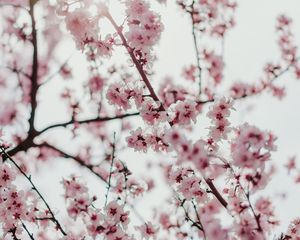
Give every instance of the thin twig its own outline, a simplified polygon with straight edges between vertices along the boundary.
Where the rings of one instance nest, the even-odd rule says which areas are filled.
[[[199,83],[198,82],[199,88],[199,97],[201,96],[202,88],[202,70],[200,62],[200,54],[198,48],[198,43],[196,34],[196,30],[194,20],[193,13],[194,15],[194,8],[195,0],[193,0],[192,4],[191,5],[191,11],[189,11],[190,16],[192,21],[192,29],[193,41],[194,45],[195,53],[197,64]]]
[[[249,205],[250,210],[252,213],[255,219],[257,225],[257,229],[259,232],[263,232],[263,230],[261,226],[260,219],[260,214],[256,214],[251,202],[250,199],[249,191],[247,192],[239,180],[236,176],[237,176],[233,168],[225,158],[216,155],[212,155],[216,158],[220,159],[231,172],[234,178],[235,177],[237,179],[237,186],[241,189],[243,193],[246,198]]]
[[[202,228],[202,231],[204,236],[204,240],[206,240],[206,236],[204,228],[199,215],[196,204],[195,203],[193,199],[192,202],[191,200],[195,213],[195,214],[199,223]]]
[[[24,228],[31,240],[35,240],[32,233],[30,233],[26,225],[22,222],[22,227]]]
[[[44,85],[51,81],[58,73],[59,75],[59,73],[67,64],[73,55],[72,53],[60,66],[55,72],[46,78],[46,80],[41,83],[40,86]]]
[[[186,199],[181,200],[179,197],[178,200],[180,202],[180,206],[184,211],[186,220],[191,222],[193,224],[191,225],[197,228],[201,231],[204,232],[204,231],[201,224],[200,223],[193,220],[189,215],[187,211],[184,206],[184,204],[186,201]]]
[[[102,122],[114,120],[121,119],[133,116],[138,116],[139,114],[139,112],[133,112],[135,113],[131,113],[120,115],[119,115],[112,117],[99,117],[88,119],[76,121],[77,120],[71,119],[71,120],[67,122],[54,124],[49,126],[38,132],[38,134],[44,133],[50,129],[61,127],[66,127],[70,125],[77,124],[84,124],[96,122]]]
[[[113,138],[112,151],[111,158],[111,162],[109,176],[107,186],[107,190],[105,198],[105,202],[104,206],[106,206],[108,201],[109,192],[111,187],[111,180],[113,167],[115,156],[115,152],[116,136],[115,138],[116,133],[114,132]]]
[[[227,204],[227,202],[222,196],[215,186],[212,179],[208,178],[204,178],[204,179],[206,183],[209,187],[212,192],[212,193],[223,206],[223,207],[227,209],[228,202]]]

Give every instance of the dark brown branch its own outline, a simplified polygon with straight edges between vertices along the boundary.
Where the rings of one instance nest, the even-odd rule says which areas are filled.
[[[109,121],[113,120],[126,118],[128,117],[135,116],[139,115],[139,112],[136,112],[132,113],[120,115],[119,115],[112,117],[99,117],[88,119],[76,121],[73,119],[67,122],[54,124],[49,126],[38,132],[38,134],[40,134],[46,132],[47,130],[59,127],[66,127],[73,124],[85,124],[95,122],[102,122]]]
[[[215,186],[212,180],[213,179],[205,178],[205,181],[206,183],[209,187],[212,193],[222,205],[223,205],[226,209],[228,204],[227,202],[222,196]]]
[[[57,229],[59,229],[61,233],[65,236],[67,235],[65,231],[63,229],[61,225],[55,216],[52,210],[47,202],[43,196],[34,184],[30,175],[28,176],[21,168],[12,158],[5,150],[3,147],[0,147],[1,153],[3,160],[4,161],[9,160],[18,170],[28,181],[32,187],[32,190],[35,191],[45,205],[49,212],[50,213],[52,222],[56,225]]]
[[[21,142],[15,147],[10,150],[7,151],[7,153],[11,156],[13,156],[19,152],[24,151],[26,152],[29,148],[33,147],[34,145],[33,141],[34,137],[27,137],[26,139]]]
[[[31,240],[35,240],[32,233],[30,233],[26,225],[22,222],[22,227],[23,227],[30,238]]]
[[[37,101],[38,81],[38,70],[39,66],[38,61],[38,46],[37,37],[36,24],[34,14],[34,6],[37,1],[35,0],[30,0],[30,7],[29,11],[32,24],[32,39],[33,51],[32,62],[31,83],[30,99],[31,111],[30,116],[28,122],[29,122],[29,126],[28,137],[31,137],[31,135],[34,135],[35,131],[34,123],[35,119],[35,114],[37,106]]]
[[[196,228],[204,233],[204,230],[200,222],[197,222],[192,219],[189,215],[187,211],[184,206],[184,203],[187,201],[184,199],[182,200],[178,198],[179,202],[180,202],[180,206],[184,211],[186,220],[192,223],[192,227],[196,227]]]
[[[48,143],[44,143],[36,146],[43,147],[41,146],[47,147],[53,150],[54,150],[59,153],[62,157],[72,159],[78,164],[86,168],[92,173],[95,175],[104,182],[106,183],[106,180],[98,173],[94,171],[94,165],[91,165],[86,163],[81,159],[79,157],[73,156],[72,155],[67,153]]]
[[[136,57],[134,53],[134,49],[130,47],[122,31],[122,27],[119,27],[109,12],[107,11],[105,14],[106,17],[111,23],[117,32],[117,33],[121,39],[123,45],[126,49],[132,60],[142,79],[146,86],[150,94],[154,101],[159,102],[160,104],[159,110],[162,111],[166,111],[162,103],[156,94],[142,66]],[[169,122],[170,126],[171,125],[173,124]]]
[[[249,204],[250,209],[255,219],[257,225],[257,229],[259,232],[263,232],[263,230],[261,226],[260,219],[260,214],[256,214],[251,202],[250,199],[249,193],[246,193],[244,190],[244,188],[242,188]]]
[[[17,228],[15,227],[11,229],[7,232],[11,233],[12,239],[15,240],[21,240],[16,236],[16,232]]]

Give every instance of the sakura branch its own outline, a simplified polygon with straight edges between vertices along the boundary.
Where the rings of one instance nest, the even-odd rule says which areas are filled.
[[[49,212],[51,218],[49,218],[56,226],[57,228],[64,236],[67,235],[60,223],[55,216],[54,212],[52,210],[47,202],[43,196],[32,181],[32,177],[27,175],[21,168],[10,156],[6,151],[4,147],[1,146],[0,148],[1,150],[1,154],[4,162],[7,160],[9,160],[18,170],[28,181],[32,187],[32,190],[37,194],[44,204]]]
[[[160,104],[159,109],[159,111],[166,111],[162,103],[159,99],[154,90],[143,68],[143,67],[136,57],[134,53],[134,49],[131,47],[129,45],[122,31],[122,27],[119,27],[109,12],[105,10],[103,13],[111,23],[117,32],[121,39],[124,47],[125,47],[137,69],[142,79],[150,93],[150,95],[153,99],[154,100]]]
[[[284,234],[274,235],[286,219],[278,219],[276,211],[279,206],[270,200],[275,196],[264,190],[283,162],[275,161],[276,135],[269,130],[233,120],[240,109],[235,103],[266,92],[281,100],[286,94],[284,84],[277,81],[290,74],[288,78],[300,79],[299,53],[292,18],[279,14],[275,26],[279,57],[263,65],[262,72],[253,83],[246,82],[247,73],[242,81],[230,83],[231,77],[224,74],[230,63],[225,62],[220,44],[224,44],[224,36],[235,26],[237,2],[233,0],[178,0],[159,5],[167,0],[148,1],[142,0],[109,1],[81,0],[35,1],[5,0],[0,3],[0,55],[4,56],[0,70],[0,101],[4,107],[0,108],[1,141],[10,142],[15,148],[0,148],[4,161],[0,168],[0,213],[2,239],[7,235],[14,239],[59,239],[67,240],[88,239],[126,240],[139,239],[216,239],[220,240],[239,239],[245,240],[277,238],[283,240],[299,238],[300,218],[293,219]],[[175,76],[174,71],[163,65],[164,77],[159,71],[161,53],[159,41],[168,25],[164,20],[164,8],[177,9],[191,20],[186,28],[191,30],[193,44],[181,43],[187,52],[193,51],[195,63],[182,67],[182,75]],[[69,159],[65,164],[77,164],[78,175],[62,176],[61,186],[65,203],[65,214],[61,221],[68,223],[68,229],[64,229],[46,200],[26,172],[62,158]],[[15,180],[18,173],[25,177],[34,191],[19,191]],[[79,65],[65,56],[65,45],[82,54],[75,54],[86,63]],[[99,189],[92,186],[88,177],[82,179],[80,173],[93,175],[104,184]],[[298,174],[296,158],[285,165],[293,173]],[[123,64],[116,63],[117,49],[125,50]],[[147,220],[144,216],[146,209],[155,209]],[[58,100],[67,115],[52,104]],[[46,124],[43,114],[46,110],[51,117]],[[130,168],[138,163],[146,169]],[[174,33],[174,42],[178,37],[179,31]],[[66,137],[70,144],[63,144]],[[52,117],[60,120],[51,121]]]

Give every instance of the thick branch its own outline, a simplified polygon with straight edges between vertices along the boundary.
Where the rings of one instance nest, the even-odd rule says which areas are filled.
[[[34,14],[34,4],[38,1],[34,0],[30,0],[30,9],[29,11],[32,24],[32,40],[33,50],[32,63],[31,82],[31,86],[30,97],[31,101],[30,103],[31,107],[31,111],[29,121],[28,119],[29,124],[29,128],[28,137],[30,137],[35,131],[34,124],[36,108],[37,108],[37,101],[38,81],[38,48],[37,37],[36,24]]]

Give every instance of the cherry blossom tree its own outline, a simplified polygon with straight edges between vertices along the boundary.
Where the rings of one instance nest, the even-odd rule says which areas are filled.
[[[166,28],[159,13],[152,7],[168,8],[169,0],[109,0],[0,0],[1,29],[0,90],[1,94],[0,121],[1,125],[0,204],[1,239],[59,239],[72,240],[95,239],[121,240],[138,239],[225,239],[259,240],[264,239],[300,239],[300,218],[290,220],[289,228],[282,232],[276,232],[282,223],[275,211],[285,206],[273,204],[271,192],[263,191],[277,173],[273,153],[278,149],[276,131],[262,129],[247,122],[235,126],[231,117],[239,111],[235,104],[268,92],[276,98],[281,99],[287,94],[279,81],[288,73],[295,79],[300,79],[300,66],[292,20],[289,16],[278,13],[278,18],[274,20],[274,28],[278,37],[274,41],[281,58],[265,63],[261,75],[253,84],[246,81],[233,82],[227,89],[223,88],[226,64],[224,56],[226,36],[236,24],[235,14],[240,4],[234,0],[174,0],[183,17],[188,18],[193,47],[193,64],[188,63],[182,67],[182,74],[178,82],[169,76],[156,80],[155,65],[160,54],[157,48]],[[93,188],[78,172],[59,179],[49,180],[49,185],[54,181],[59,182],[63,194],[38,188],[40,168],[46,167],[55,177],[57,159],[65,159],[77,165],[80,173],[93,175],[102,185],[102,190],[94,193]],[[43,92],[59,89],[59,96],[54,96],[64,108],[60,121],[49,124],[39,113],[43,107]],[[136,203],[161,185],[168,194],[168,199],[155,196],[161,207],[153,209],[152,218],[145,218],[136,207]],[[67,44],[74,44],[74,50],[86,63],[87,76],[76,84],[78,70],[64,50]],[[139,156],[135,161],[148,161],[142,177],[135,175],[126,162],[133,156]],[[296,184],[300,182],[296,156],[289,159],[285,166]],[[158,170],[164,181],[156,181],[156,177],[149,173],[151,168]],[[55,102],[48,111],[55,115],[61,114]],[[206,132],[196,133],[197,126],[205,124]],[[47,199],[53,195],[65,202],[51,202]],[[120,54],[127,60],[123,64],[116,60]],[[211,47],[208,42],[213,42],[222,47]],[[209,123],[199,121],[203,117],[208,117]],[[122,13],[116,16],[113,6]]]

